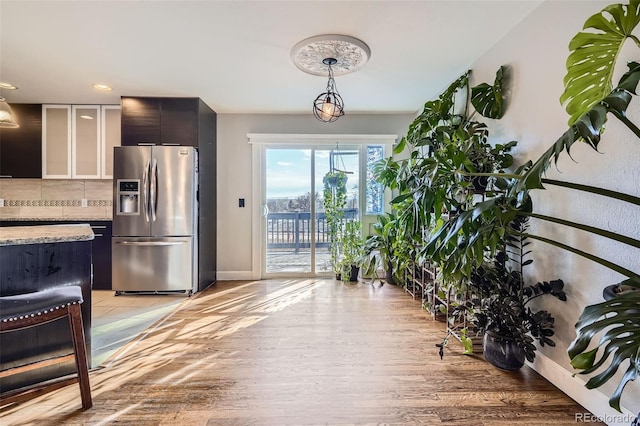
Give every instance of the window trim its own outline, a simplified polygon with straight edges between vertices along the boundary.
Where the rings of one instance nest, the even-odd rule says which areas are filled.
[[[265,145],[333,145],[360,145],[361,150],[368,145],[385,145],[385,153],[391,153],[393,145],[397,142],[398,135],[392,134],[302,134],[260,133],[247,133],[248,143],[252,145],[252,199],[258,204],[262,202],[263,187],[265,180],[265,171],[263,167]],[[252,228],[251,233],[252,237],[252,279],[261,279],[263,258],[262,247],[263,224],[262,226],[263,206],[261,205],[252,212]],[[364,189],[361,185],[360,197],[364,197]],[[361,161],[364,159],[361,151]]]

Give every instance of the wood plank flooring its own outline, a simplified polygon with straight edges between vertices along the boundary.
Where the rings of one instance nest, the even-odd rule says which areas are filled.
[[[527,366],[514,374],[497,370],[478,356],[464,356],[458,343],[453,340],[445,350],[444,360],[440,360],[435,346],[444,336],[444,323],[437,322],[401,289],[396,286],[314,279],[218,282],[214,287],[196,295],[115,356],[108,367],[91,373],[94,408],[82,413],[77,386],[71,386],[17,406],[4,408],[0,413],[1,425],[111,425],[306,425],[311,424],[540,425],[576,425],[575,414],[587,412]]]

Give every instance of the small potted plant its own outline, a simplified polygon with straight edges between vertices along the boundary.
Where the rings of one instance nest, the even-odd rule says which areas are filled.
[[[364,239],[361,234],[362,224],[358,219],[346,222],[342,239],[342,251],[343,257],[341,261],[342,269],[342,274],[343,280],[349,279],[349,281],[357,281],[359,273],[359,270],[363,262],[364,252]]]
[[[385,281],[394,285],[393,274],[393,266],[392,266],[394,246],[398,231],[397,219],[394,213],[387,213],[382,215],[378,216],[377,221],[373,226],[374,234],[366,238],[364,249],[363,272],[366,276],[370,275],[376,277],[378,268],[382,267],[385,272]]]

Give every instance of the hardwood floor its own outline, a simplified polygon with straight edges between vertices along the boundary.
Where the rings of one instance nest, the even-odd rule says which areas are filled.
[[[198,294],[117,354],[107,368],[91,372],[94,408],[82,413],[77,385],[0,411],[1,425],[105,425],[114,423],[137,425],[268,425],[345,424],[576,425],[575,415],[586,411],[528,367],[512,374],[497,370],[478,356],[462,356],[460,345],[453,340],[445,350],[444,360],[440,360],[435,346],[444,336],[444,324],[432,321],[431,316],[401,289],[392,285],[348,284],[331,280],[300,279],[247,282],[219,282],[212,288]]]

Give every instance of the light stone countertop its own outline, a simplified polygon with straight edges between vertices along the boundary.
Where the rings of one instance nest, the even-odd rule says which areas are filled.
[[[94,235],[92,229],[88,224],[48,225],[26,226],[13,226],[0,228],[0,246],[36,244],[64,242],[83,241],[94,240]]]

